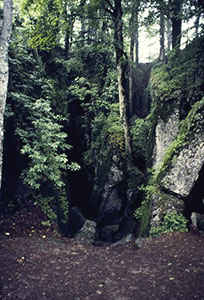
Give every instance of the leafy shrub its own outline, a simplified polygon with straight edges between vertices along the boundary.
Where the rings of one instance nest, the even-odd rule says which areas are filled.
[[[150,231],[150,235],[153,236],[157,236],[161,233],[173,232],[175,231],[186,232],[187,230],[187,221],[184,216],[176,211],[171,211],[173,212],[168,213],[165,215],[161,226],[157,227],[152,227]]]

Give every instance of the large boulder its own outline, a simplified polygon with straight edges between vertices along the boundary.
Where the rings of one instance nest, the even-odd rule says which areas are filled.
[[[159,167],[162,162],[163,158],[164,158],[165,152],[167,149],[171,144],[176,137],[178,133],[179,129],[179,112],[178,108],[175,108],[170,116],[165,120],[163,120],[159,117],[157,121],[157,124],[155,130],[155,144],[153,152],[153,168],[155,168]]]
[[[100,223],[104,225],[104,226],[116,223],[118,223],[122,213],[124,197],[123,194],[123,186],[124,174],[123,170],[120,169],[117,163],[117,158],[113,157],[113,161],[108,174],[106,183],[104,185],[101,197],[101,202],[99,210],[99,217]]]
[[[190,142],[190,143],[185,146],[178,155],[172,162],[173,164],[170,170],[162,180],[161,183],[163,188],[164,188],[170,192],[181,196],[182,197],[187,197],[192,189],[197,179],[198,179],[199,173],[204,163],[204,134],[198,129],[194,136]]]
[[[196,227],[197,227],[198,230],[203,231],[204,231],[204,214],[201,214],[193,212],[191,216],[191,218],[192,224]]]
[[[77,233],[75,236],[75,238],[78,242],[83,243],[93,244],[95,240],[96,230],[96,226],[97,226],[96,222],[90,220],[86,220],[83,226]]]
[[[199,181],[203,181],[204,175],[203,169],[204,163],[204,98],[197,102],[196,102],[185,119],[179,132],[177,133],[173,142],[166,147],[166,143],[163,142],[162,146],[163,150],[160,148],[160,154],[156,155],[157,159],[155,161],[154,166],[157,170],[157,192],[153,195],[152,208],[152,226],[159,225],[164,215],[165,214],[174,210],[178,212],[184,212],[186,217],[189,218],[192,211],[203,213],[204,207],[202,200],[204,197],[204,185]],[[167,124],[173,124],[172,119],[176,125],[177,116],[172,116],[167,119]],[[160,131],[159,134],[161,135],[160,140],[163,137],[167,140],[167,134],[165,129],[165,132]],[[165,126],[163,123],[163,128],[173,128],[173,125]],[[160,158],[164,155],[164,160],[159,166]],[[158,138],[156,137],[155,143],[158,144]],[[160,126],[161,128],[161,121],[159,121]],[[165,153],[166,149],[169,151]],[[170,144],[170,139],[168,141]]]

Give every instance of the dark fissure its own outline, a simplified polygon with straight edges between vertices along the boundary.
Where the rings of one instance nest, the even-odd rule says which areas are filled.
[[[68,179],[70,190],[70,198],[69,200],[71,207],[77,206],[82,212],[85,217],[91,219],[93,214],[90,209],[90,197],[92,188],[88,180],[88,176],[86,172],[83,167],[83,162],[82,157],[83,153],[86,149],[85,140],[85,133],[82,122],[83,110],[80,105],[79,101],[75,100],[70,105],[70,127],[68,130],[68,135],[69,141],[72,146],[72,150],[68,153],[70,161],[77,162],[81,167],[81,169],[75,172],[69,172]]]
[[[185,201],[185,207],[184,214],[189,220],[192,212],[196,212],[202,214],[204,214],[204,165],[203,165],[199,173],[199,174],[198,178],[193,187],[192,190],[189,195]]]

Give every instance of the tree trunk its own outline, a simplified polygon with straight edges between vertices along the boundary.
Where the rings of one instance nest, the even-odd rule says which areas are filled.
[[[172,42],[172,24],[170,19],[168,17],[167,22],[167,51],[170,51],[171,50]]]
[[[73,30],[74,24],[74,19],[72,18],[69,19],[71,20],[67,20],[67,24],[68,23],[65,35],[65,58],[68,59],[69,57],[69,52],[71,47],[72,39]]]
[[[137,25],[135,31],[135,61],[138,66],[139,62],[139,29],[138,16],[138,12],[137,10],[137,15],[136,17],[137,21]]]
[[[138,65],[139,61],[139,38],[138,27],[139,27],[138,23],[138,19],[139,5],[140,1],[138,0],[134,0],[132,5],[130,23],[130,54],[129,73],[129,113],[130,117],[132,116],[133,112],[133,66],[134,60],[137,65]],[[135,60],[134,57],[134,49],[135,51]]]
[[[131,157],[131,150],[130,137],[128,120],[127,111],[127,106],[125,94],[125,80],[124,59],[123,38],[123,34],[122,13],[121,0],[114,0],[114,21],[115,27],[114,36],[114,40],[116,56],[117,75],[118,81],[119,106],[120,108],[120,116],[122,124],[124,130],[125,150],[126,153],[129,158]]]
[[[199,33],[199,26],[200,18],[201,14],[198,14],[196,17],[194,24],[195,26],[195,36],[198,37]]]
[[[9,42],[12,30],[12,10],[13,12],[12,3],[13,5],[12,0],[4,0],[3,16],[3,20],[0,37],[0,183],[1,185],[2,177],[2,166],[3,146],[3,142],[4,118],[4,114],[6,102],[8,85],[8,52]]]
[[[165,48],[164,41],[165,27],[165,23],[164,8],[164,4],[162,0],[160,3],[160,51],[159,60],[162,62],[164,62],[165,58]]]
[[[178,47],[179,49],[180,47],[181,37],[182,29],[181,31],[182,23],[182,15],[181,17],[182,11],[182,7],[183,1],[177,0],[170,0],[171,9],[172,15],[171,19],[172,23],[172,48]]]
[[[133,71],[134,53],[134,46],[135,42],[134,27],[133,23],[134,21],[134,9],[132,6],[132,11],[130,21],[130,54],[129,71],[129,113],[130,117],[132,116],[133,112]]]

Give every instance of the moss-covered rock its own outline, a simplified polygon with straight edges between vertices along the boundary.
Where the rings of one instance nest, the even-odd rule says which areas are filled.
[[[145,188],[145,196],[141,207],[142,211],[140,231],[140,235],[146,234],[151,225],[155,226],[159,225],[166,214],[174,210],[180,213],[184,208],[185,202],[185,198],[188,197],[199,175],[199,173],[204,163],[204,91],[204,79],[203,75],[204,57],[202,50],[204,43],[204,36],[195,40],[183,50],[176,54],[172,51],[168,59],[168,64],[158,64],[152,69],[150,84],[151,84],[152,106],[151,114],[152,124],[152,136],[155,140],[154,144],[153,159],[153,171],[149,178],[149,182]]]

